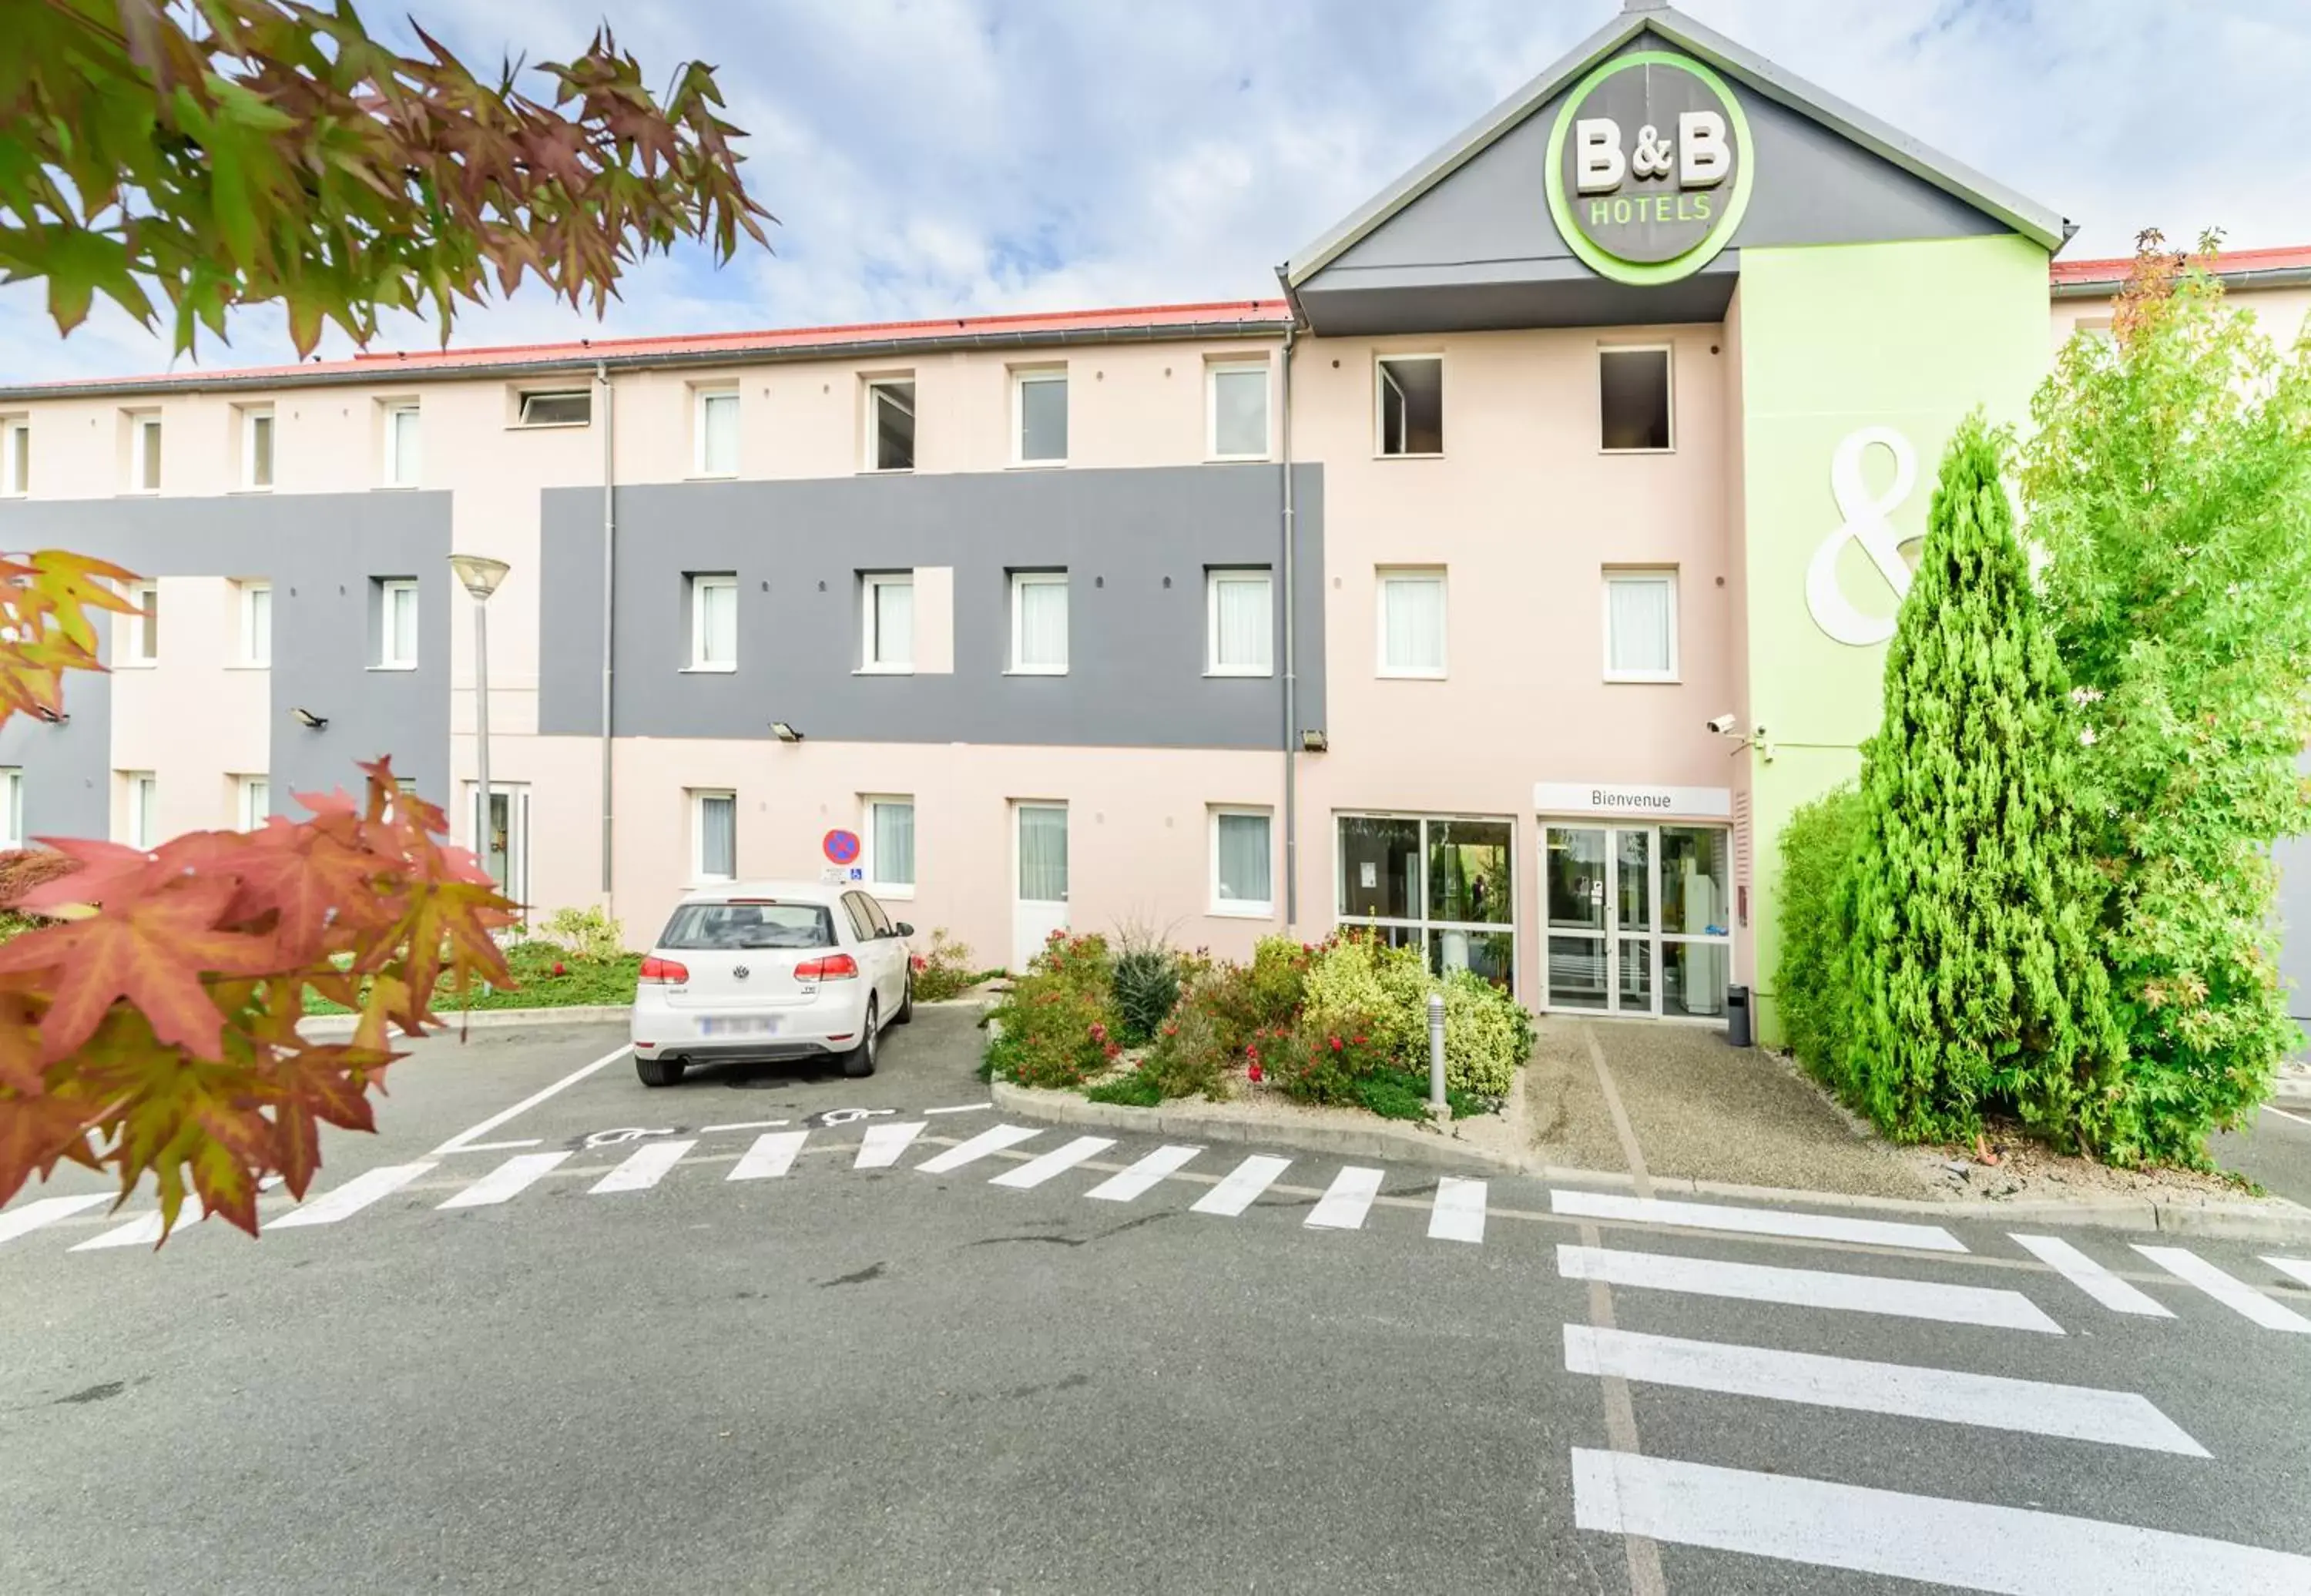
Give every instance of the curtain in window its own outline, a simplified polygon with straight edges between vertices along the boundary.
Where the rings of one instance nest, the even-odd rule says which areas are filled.
[[[1616,672],[1665,674],[1671,668],[1670,638],[1673,623],[1670,584],[1658,577],[1613,579],[1609,585],[1611,668]]]
[[[1064,580],[1022,581],[1017,588],[1018,620],[1018,665],[1024,668],[1064,668],[1068,663],[1068,590]]]
[[[1221,575],[1215,578],[1216,665],[1221,668],[1266,672],[1271,670],[1272,606],[1269,577],[1262,575]]]
[[[393,411],[390,417],[392,431],[391,457],[392,480],[397,485],[414,486],[419,482],[421,469],[419,413],[414,407]]]
[[[417,658],[417,590],[413,587],[397,587],[388,590],[388,597],[392,659],[398,664],[413,663]]]
[[[1267,815],[1222,814],[1217,817],[1217,892],[1221,901],[1265,904],[1272,902],[1270,859],[1270,821]]]
[[[267,665],[270,661],[271,611],[271,591],[269,587],[260,586],[246,589],[246,624],[249,632],[245,641],[245,657],[252,664]]]
[[[702,401],[702,451],[703,471],[712,475],[736,473],[737,458],[739,399],[734,393],[705,396]]]
[[[914,837],[914,810],[911,803],[877,803],[872,805],[871,833],[875,853],[871,869],[875,881],[885,885],[912,885],[915,880]]]
[[[0,793],[4,793],[4,821],[7,833],[0,842],[12,848],[23,847],[22,779],[21,771],[0,772]]]
[[[1023,807],[1018,809],[1019,895],[1022,901],[1054,903],[1066,901],[1068,894],[1068,813],[1064,807]]]
[[[729,878],[735,877],[735,798],[727,796],[702,796],[699,801],[698,823],[700,830],[700,873],[702,876]]]
[[[274,418],[269,413],[250,415],[249,437],[250,484],[256,486],[271,486],[274,474],[273,447],[274,438]]]
[[[728,665],[736,663],[736,606],[737,592],[735,583],[725,581],[701,582],[697,590],[697,623],[700,632],[698,662],[704,665]]]
[[[1389,668],[1402,670],[1443,670],[1444,664],[1444,592],[1443,580],[1433,578],[1390,578],[1382,582],[1385,650],[1383,661]]]
[[[1264,455],[1268,449],[1267,423],[1269,377],[1266,368],[1218,371],[1213,374],[1214,453],[1224,456]]]
[[[875,632],[874,663],[886,666],[912,667],[912,588],[911,582],[885,580],[875,584]]]

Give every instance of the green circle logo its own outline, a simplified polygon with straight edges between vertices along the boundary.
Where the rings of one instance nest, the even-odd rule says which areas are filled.
[[[1602,63],[1574,89],[1557,116],[1548,147],[1546,188],[1552,218],[1574,253],[1600,275],[1640,286],[1674,282],[1699,269],[1726,246],[1746,210],[1755,171],[1749,130],[1738,101],[1720,76],[1698,62],[1663,51],[1639,51]]]

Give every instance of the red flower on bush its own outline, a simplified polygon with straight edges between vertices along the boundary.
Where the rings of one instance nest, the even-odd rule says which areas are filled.
[[[1263,1078],[1261,1068],[1256,1060],[1256,1054],[1254,1060],[1248,1067],[1248,1079],[1254,1083],[1260,1083]]]
[[[552,974],[558,977],[567,975],[567,967],[564,962],[556,960],[552,968]]]
[[[1337,1053],[1342,1051],[1343,1043],[1338,1034],[1330,1036],[1329,1041],[1330,1051]]]

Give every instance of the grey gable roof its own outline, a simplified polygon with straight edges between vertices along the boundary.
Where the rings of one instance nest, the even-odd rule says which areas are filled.
[[[1650,31],[1760,94],[1802,114],[2055,252],[2074,231],[2063,215],[1930,148],[1860,109],[1791,74],[1768,60],[1656,0],[1629,0],[1624,11],[1352,214],[1292,256],[1278,273],[1292,291],[1500,139],[1596,65],[1641,33]]]

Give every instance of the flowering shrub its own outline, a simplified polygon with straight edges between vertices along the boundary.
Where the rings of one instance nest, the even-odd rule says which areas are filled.
[[[928,951],[914,957],[914,992],[918,1001],[937,1002],[955,998],[979,983],[986,974],[973,961],[970,948],[943,928],[934,928]]]
[[[1359,1083],[1385,1066],[1385,1056],[1365,1030],[1352,1027],[1346,1035],[1317,1027],[1304,1020],[1298,1030],[1272,1032],[1270,1076],[1278,1089],[1296,1101],[1321,1103],[1357,1103]]]
[[[992,1016],[997,1039],[988,1050],[991,1068],[1024,1086],[1072,1088],[1106,1069],[1121,1053],[1112,1005],[1112,964],[1104,939],[1095,935],[1075,937],[1055,932]]]
[[[1228,1095],[1227,1074],[1234,1061],[1234,1051],[1224,1040],[1222,1025],[1206,997],[1205,989],[1212,978],[1208,975],[1192,989],[1158,1031],[1148,1054],[1137,1073],[1148,1077],[1164,1099],[1198,1095],[1221,1101]]]

